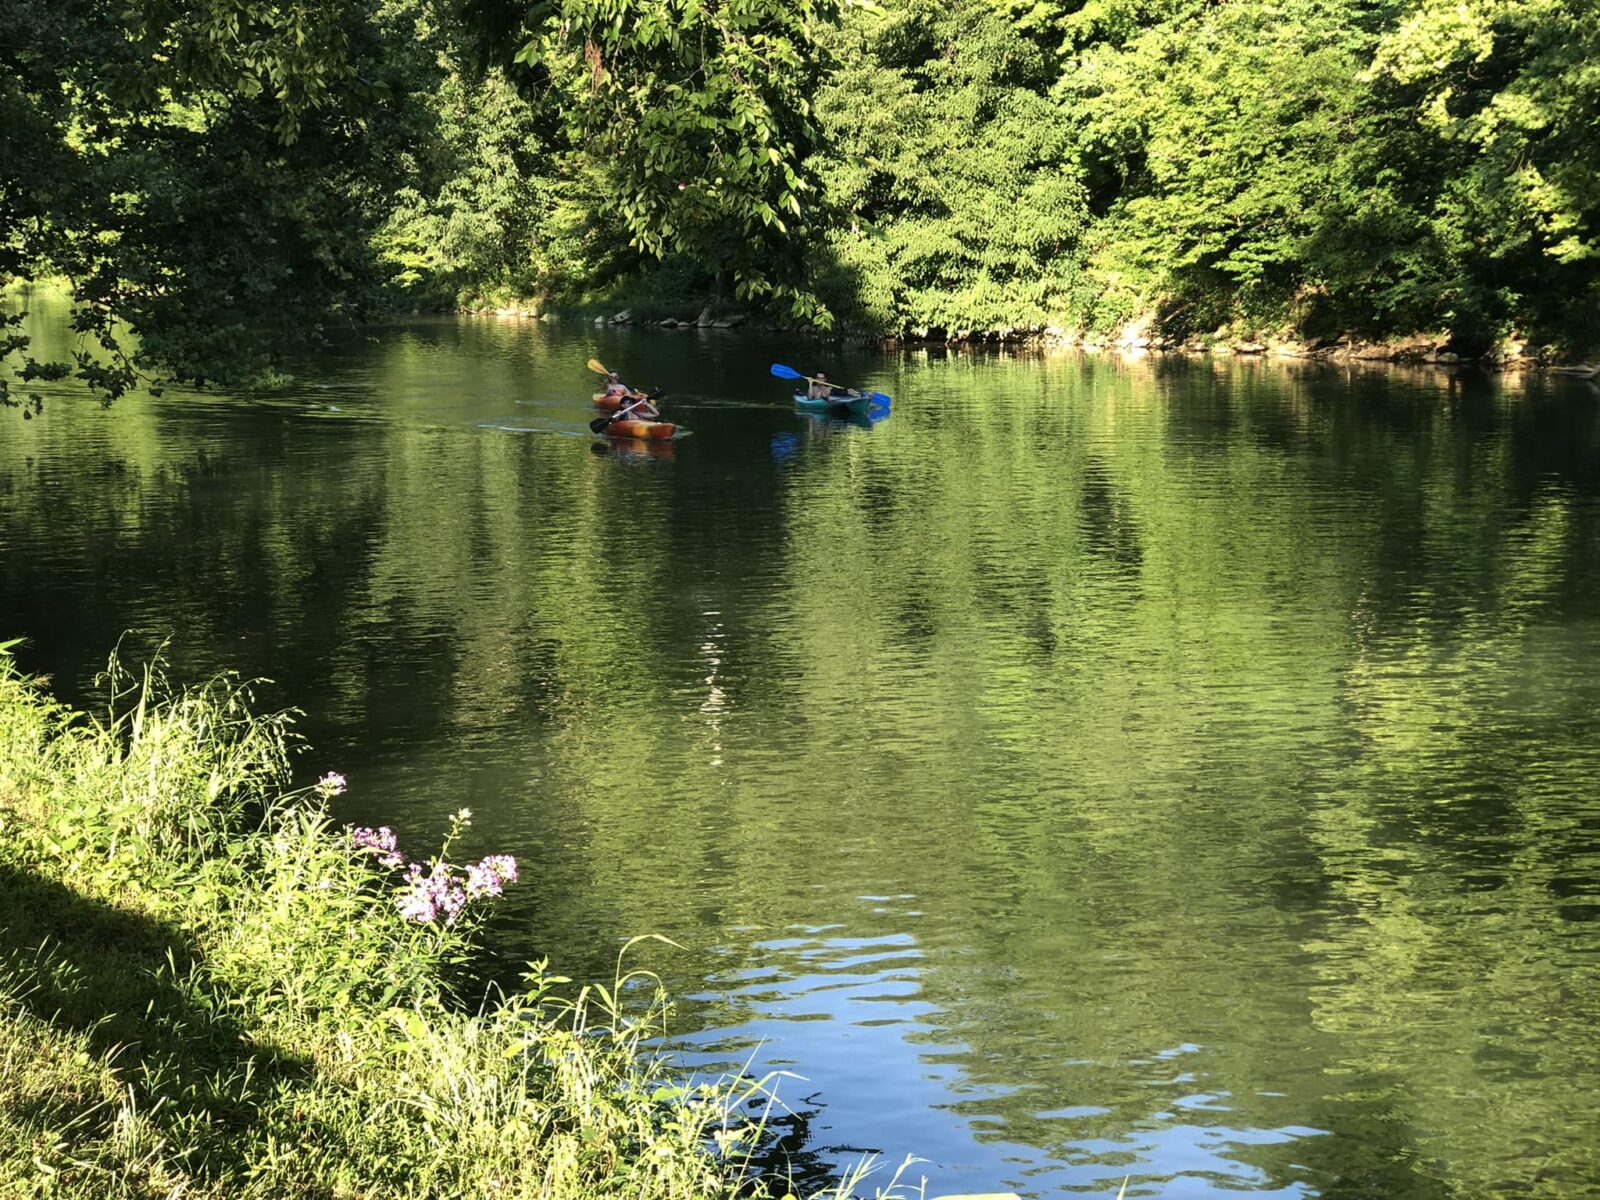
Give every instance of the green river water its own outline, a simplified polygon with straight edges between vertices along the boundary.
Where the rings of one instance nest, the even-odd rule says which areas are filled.
[[[132,396],[108,410],[64,387],[33,422],[0,409],[0,636],[28,635],[23,661],[80,703],[118,635],[136,659],[163,642],[180,679],[231,668],[272,678],[265,699],[304,708],[302,775],[344,771],[348,820],[387,823],[420,855],[464,804],[476,814],[466,850],[515,852],[524,868],[491,933],[507,962],[548,954],[566,975],[609,979],[622,940],[654,931],[681,944],[638,951],[680,999],[676,1022],[692,1065],[781,1069],[784,1146],[808,1182],[870,1150],[941,1191],[1127,1195],[1427,1198],[1600,1196],[1600,390],[1574,381],[1246,361],[873,353],[747,336],[467,319],[412,321],[291,365],[298,383],[268,397]],[[590,354],[669,394],[666,411],[693,434],[657,450],[589,438]],[[776,360],[893,394],[892,411],[870,427],[798,416],[767,367]],[[32,327],[47,351],[67,336],[46,302]]]

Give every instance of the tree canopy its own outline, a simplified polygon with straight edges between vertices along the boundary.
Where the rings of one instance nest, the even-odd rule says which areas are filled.
[[[1595,337],[1600,145],[1595,29],[1577,4],[1551,0],[1269,0],[1214,4],[1199,0],[1002,0],[977,5],[895,0],[880,15],[848,11],[841,31],[862,66],[854,89],[835,84],[819,97],[819,119],[830,133],[824,177],[857,222],[831,237],[836,257],[855,268],[860,299],[879,327],[995,328],[1048,321],[1102,333],[1144,319],[1177,333],[1278,328],[1314,335],[1446,332],[1475,348],[1515,326],[1554,342]],[[1020,241],[1033,261],[1014,259]]]
[[[547,304],[632,304],[663,313],[710,301],[875,333],[1059,327],[1107,333],[1137,322],[1173,333],[1288,329],[1309,336],[1442,332],[1473,349],[1513,330],[1551,345],[1595,338],[1600,289],[1600,32],[1577,0],[883,0],[330,0],[16,0],[0,43],[0,278],[66,277],[89,349],[70,363],[33,363],[11,316],[0,349],[17,379],[74,374],[112,398],[144,376],[199,381],[262,375],[286,347],[397,305],[442,307],[522,296]]]

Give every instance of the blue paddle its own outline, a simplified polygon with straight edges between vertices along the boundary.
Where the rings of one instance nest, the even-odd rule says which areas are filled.
[[[804,380],[811,382],[829,382],[829,381],[806,376],[782,364],[773,364],[770,369],[770,373],[774,376],[783,379],[795,381]],[[891,397],[883,393],[874,391],[866,394],[876,403],[891,404]]]

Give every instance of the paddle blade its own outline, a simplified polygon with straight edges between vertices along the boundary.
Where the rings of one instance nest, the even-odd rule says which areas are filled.
[[[588,369],[602,375],[610,375],[608,369],[595,358],[590,358],[587,363]]]
[[[607,416],[593,419],[588,423],[591,431],[596,434],[600,433],[612,423],[616,418],[613,416]]]
[[[887,406],[892,403],[892,399],[889,395],[879,392],[873,391],[869,394],[874,403]]]
[[[791,380],[797,380],[807,378],[800,373],[782,364],[773,364],[770,369],[770,373],[774,376],[782,379]]]

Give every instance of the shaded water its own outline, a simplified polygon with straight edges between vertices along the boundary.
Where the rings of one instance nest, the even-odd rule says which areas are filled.
[[[918,1155],[934,1190],[1111,1195],[1127,1175],[1129,1196],[1566,1197],[1594,1194],[1600,1166],[1600,490],[1600,394],[1583,384],[1246,362],[877,356],[730,336],[440,320],[395,328],[296,366],[302,383],[273,400],[134,396],[108,411],[63,390],[32,423],[0,410],[0,636],[30,636],[25,662],[80,699],[121,631],[136,655],[164,640],[181,677],[230,667],[273,678],[268,698],[306,709],[307,777],[334,767],[350,775],[349,818],[390,823],[420,853],[463,803],[477,814],[469,849],[517,852],[525,875],[494,934],[506,955],[549,954],[567,974],[608,978],[621,939],[653,930],[683,945],[639,952],[676,993],[695,1062],[786,1068],[787,1145],[801,1168],[827,1169],[865,1150]],[[669,413],[694,434],[656,450],[588,439],[589,355],[670,392]],[[765,367],[776,359],[894,394],[892,415],[871,428],[796,416]]]

